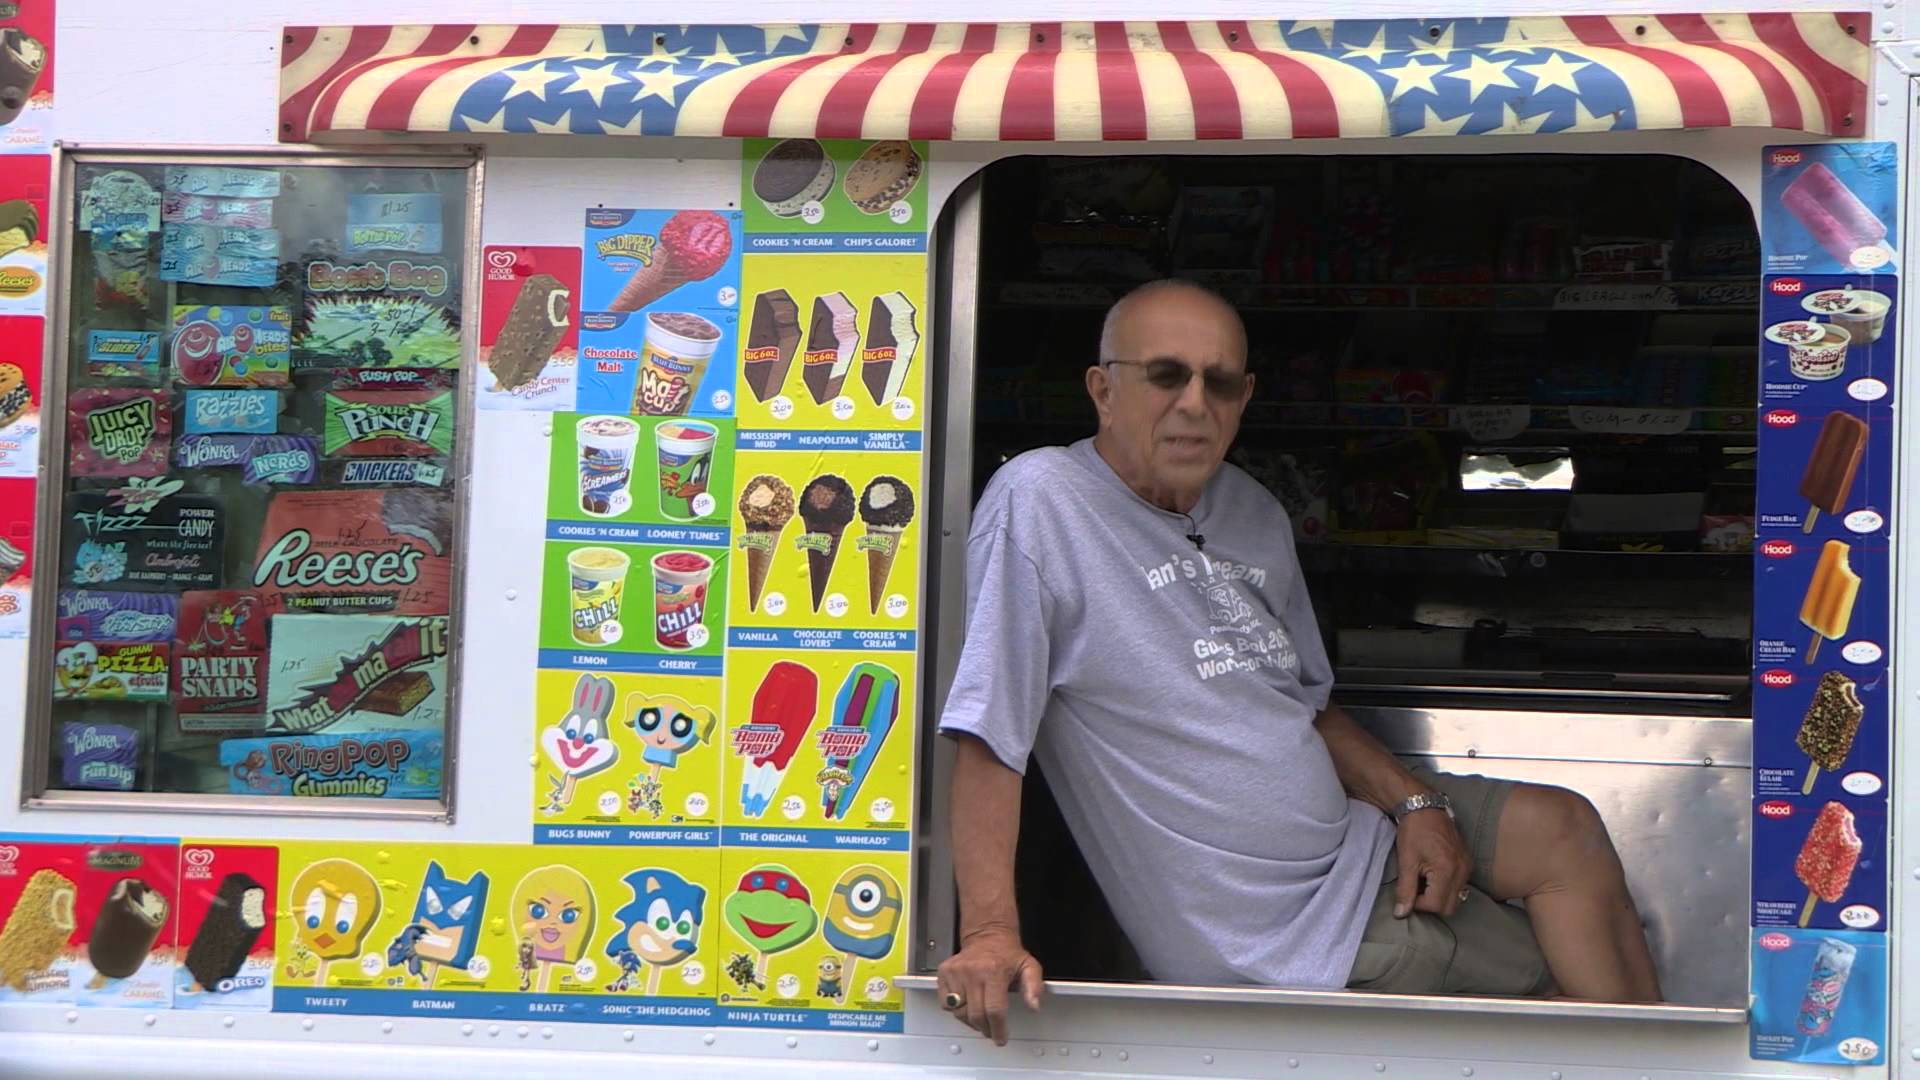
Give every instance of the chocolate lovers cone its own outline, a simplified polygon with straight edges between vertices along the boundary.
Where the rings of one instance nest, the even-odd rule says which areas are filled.
[[[851,486],[841,477],[829,474],[816,477],[806,486],[799,501],[798,512],[807,530],[795,543],[807,552],[813,611],[818,612],[827,589],[844,530],[855,515],[855,499]]]
[[[536,274],[524,280],[488,357],[488,366],[501,390],[510,391],[530,383],[548,364],[554,348],[566,333],[570,292],[560,280],[549,274]]]
[[[755,477],[745,485],[737,506],[746,528],[738,544],[745,549],[748,572],[749,611],[756,611],[769,573],[779,536],[795,513],[794,495],[789,485],[777,477],[763,474]]]
[[[757,400],[763,402],[780,393],[797,352],[801,336],[798,307],[787,290],[777,289],[758,294],[755,299],[743,362],[744,379]]]
[[[91,984],[95,989],[109,979],[126,978],[138,972],[146,960],[167,919],[169,904],[166,896],[137,878],[121,878],[100,909],[88,940],[88,958],[98,974]]]
[[[896,477],[883,475],[874,479],[863,491],[858,508],[859,515],[866,528],[866,535],[855,545],[867,553],[870,613],[877,613],[884,597],[886,585],[899,550],[902,533],[913,517],[915,505],[912,491],[904,481]]]

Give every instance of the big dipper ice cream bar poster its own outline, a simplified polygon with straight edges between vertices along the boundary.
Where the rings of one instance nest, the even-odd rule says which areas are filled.
[[[721,812],[724,845],[908,850],[916,697],[912,653],[794,652],[783,650],[734,649],[728,655],[726,728],[722,751],[725,767]]]
[[[734,646],[781,648],[912,649],[918,620],[922,513],[918,454],[838,453],[812,454],[742,451],[736,455],[730,624]]]
[[[541,667],[613,672],[697,675],[720,675],[730,560],[728,549],[722,546],[550,542],[546,544],[539,640]]]
[[[759,441],[764,448],[821,449],[835,448],[917,450],[923,421],[925,375],[931,332],[925,299],[927,266],[924,255],[749,255],[743,273],[738,416],[742,430],[776,429],[790,433],[776,442]],[[852,433],[879,433],[883,437],[848,439]]]
[[[794,139],[748,139],[745,144],[742,194],[749,254],[776,251],[850,251],[870,253],[925,250],[927,229],[927,144],[914,142]]]
[[[532,796],[536,843],[717,846],[721,810],[722,682],[717,678],[542,670],[537,677]]]
[[[179,848],[173,840],[72,841],[0,836],[0,1003],[53,1003],[141,1008],[169,1008],[172,994]]]
[[[1855,407],[1867,404],[1889,404],[1897,391],[1895,367],[1899,317],[1898,280],[1887,274],[1770,276],[1762,288],[1762,404],[1784,404],[1802,408]]]
[[[1756,530],[1761,537],[1836,538],[1851,542],[1888,536],[1892,522],[1892,467],[1895,430],[1890,407],[1857,405],[1849,409],[1809,410],[1781,404],[1762,408],[1758,427],[1759,455],[1766,466],[1756,478]]]
[[[353,843],[328,842],[282,843],[279,854],[280,905],[294,917],[275,921],[274,1008],[279,1011],[451,1016],[498,1020],[676,1024],[712,1022],[716,970],[720,962],[719,852],[713,848],[633,849],[605,847]]]
[[[578,409],[585,411],[672,416],[730,414],[733,405],[741,265],[740,214],[736,211],[690,210],[626,210],[588,209],[583,259]]]
[[[904,885],[910,881],[906,852],[789,850],[723,849],[716,932],[720,935],[717,987],[721,1023],[745,1025],[885,1032],[903,1030],[903,993],[891,981],[905,970],[908,923]]]
[[[1768,147],[1764,153],[1762,173],[1761,228],[1765,268],[1768,272],[1845,273],[1867,271],[1891,274],[1896,272],[1897,212],[1901,178],[1897,144],[1887,142]]]
[[[557,540],[605,539],[609,541],[675,543],[696,539],[706,543],[724,543],[733,490],[735,427],[730,419],[626,416],[615,414],[556,413],[553,418],[547,513],[550,537]]]

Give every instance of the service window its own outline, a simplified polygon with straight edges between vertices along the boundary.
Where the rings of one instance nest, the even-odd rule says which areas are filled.
[[[144,795],[195,796],[195,807],[302,809],[439,813],[446,804],[467,422],[468,272],[474,163],[464,158],[239,158],[85,153],[65,158],[59,189],[54,346],[44,420],[46,455],[35,629],[28,793],[52,804],[124,806]],[[40,223],[11,216],[0,205],[0,240]]]

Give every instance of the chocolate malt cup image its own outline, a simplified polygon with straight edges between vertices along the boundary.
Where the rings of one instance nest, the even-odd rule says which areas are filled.
[[[655,312],[649,314],[640,367],[636,381],[633,412],[640,415],[681,416],[689,412],[696,392],[722,335],[720,328],[712,322],[696,314],[684,312]]]
[[[1846,328],[1831,323],[1824,326],[1823,335],[1819,340],[1789,347],[1789,367],[1793,376],[1811,381],[1823,381],[1837,378],[1844,372],[1847,353],[1852,343],[1852,336]]]
[[[690,522],[713,512],[712,499],[700,499],[707,491],[718,430],[713,425],[695,421],[669,421],[660,423],[655,429],[658,470],[658,504],[660,513],[667,519]]]
[[[682,652],[704,644],[704,620],[708,585],[715,562],[709,555],[684,550],[663,552],[651,560],[654,581],[655,641],[663,649]]]
[[[577,643],[592,646],[616,645],[622,635],[619,619],[625,582],[630,568],[630,556],[615,549],[600,547],[583,547],[567,554],[569,581],[569,606],[572,637]]]
[[[579,504],[583,512],[596,517],[611,517],[625,512],[631,505],[630,484],[640,425],[628,418],[617,416],[588,416],[580,419],[576,426],[578,453]]]
[[[1854,348],[1878,342],[1883,335],[1887,318],[1892,306],[1891,298],[1882,293],[1871,291],[1854,291],[1849,294],[1853,305],[1846,310],[1833,313],[1831,317],[1834,324],[1850,332]]]

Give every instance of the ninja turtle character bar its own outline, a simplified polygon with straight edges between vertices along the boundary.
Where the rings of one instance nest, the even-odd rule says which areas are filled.
[[[819,924],[818,914],[812,909],[809,889],[786,867],[776,864],[764,864],[745,873],[736,890],[724,901],[723,912],[727,925],[757,952],[757,960],[743,973],[737,963],[729,962],[728,973],[743,990],[764,986],[769,956],[796,947],[811,937]]]

